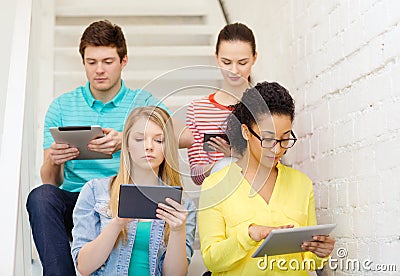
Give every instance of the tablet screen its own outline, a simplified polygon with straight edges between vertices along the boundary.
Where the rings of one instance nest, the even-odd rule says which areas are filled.
[[[229,143],[229,141],[227,135],[223,133],[206,133],[204,134],[203,145],[203,150],[206,151],[215,151],[215,150],[211,148],[207,142],[210,141],[210,138],[215,137],[219,137],[223,139]]]
[[[301,248],[301,244],[306,241],[311,241],[313,236],[320,235],[329,235],[332,230],[336,227],[336,224],[324,224],[322,225],[309,226],[294,228],[289,228],[272,230],[271,232],[251,257],[259,257],[278,255],[301,252],[305,251]]]
[[[156,210],[159,202],[169,205],[165,200],[166,198],[170,198],[179,203],[181,202],[182,191],[182,187],[178,186],[146,186],[130,184],[122,184],[120,187],[119,203],[118,210],[118,216],[122,218],[152,219],[158,219],[156,216]]]

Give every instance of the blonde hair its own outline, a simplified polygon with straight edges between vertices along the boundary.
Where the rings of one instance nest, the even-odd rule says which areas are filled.
[[[131,168],[130,155],[128,149],[128,143],[132,127],[139,119],[144,118],[149,120],[155,123],[163,129],[164,145],[163,149],[164,155],[164,161],[160,164],[159,171],[159,176],[164,184],[172,186],[182,186],[179,172],[178,161],[178,148],[171,119],[168,113],[161,108],[153,106],[135,108],[130,114],[126,120],[123,132],[120,160],[120,168],[118,173],[111,183],[110,186],[110,199],[109,206],[113,217],[116,217],[118,213],[118,202],[120,189],[120,185],[123,184],[133,183],[131,175]],[[120,240],[127,241],[127,228],[125,227],[121,232],[116,242],[117,245]],[[165,224],[164,233],[164,240],[166,244],[169,236],[169,228],[168,224]]]

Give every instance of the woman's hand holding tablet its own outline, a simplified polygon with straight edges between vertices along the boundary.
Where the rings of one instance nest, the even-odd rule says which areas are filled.
[[[323,224],[325,225],[306,226],[304,227],[292,228],[272,229],[263,242],[253,254],[252,257],[260,257],[285,254],[306,251],[310,251],[321,257],[326,257],[333,250],[334,240],[327,235],[336,227],[336,224]]]

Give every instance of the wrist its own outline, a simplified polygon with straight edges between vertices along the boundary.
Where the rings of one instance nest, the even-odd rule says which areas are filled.
[[[186,240],[186,228],[184,227],[181,229],[175,229],[175,230],[170,228],[169,238],[168,239],[169,241],[176,240]]]
[[[253,232],[255,224],[253,223],[251,223],[248,227],[248,235],[251,239],[255,240],[253,237]]]
[[[117,151],[121,150],[122,146],[123,134],[122,132],[118,132],[118,139],[119,137],[117,144]]]
[[[57,169],[61,167],[61,164],[56,164],[58,163],[54,162],[50,157],[47,162],[51,167],[56,168],[57,168]]]
[[[183,227],[182,227],[175,229],[170,228],[170,234],[174,233],[175,234],[185,234],[186,236],[186,229],[184,225]]]
[[[126,224],[122,219],[118,217],[114,217],[111,221],[112,226],[113,225],[120,230],[122,230]]]

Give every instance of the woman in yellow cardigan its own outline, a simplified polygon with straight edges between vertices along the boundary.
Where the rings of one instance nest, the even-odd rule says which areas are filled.
[[[294,102],[288,91],[277,83],[265,83],[256,84],[255,88],[248,89],[228,120],[227,134],[232,147],[242,154],[242,158],[208,177],[203,181],[198,220],[202,257],[207,268],[215,275],[308,275],[306,269],[313,270],[323,266],[334,247],[334,239],[328,236],[315,236],[312,241],[301,244],[307,252],[273,256],[264,259],[251,257],[252,254],[273,229],[313,225],[317,224],[312,183],[310,179],[300,171],[287,167],[279,162],[286,151],[294,145],[297,140],[292,130],[292,124],[294,117]]]

